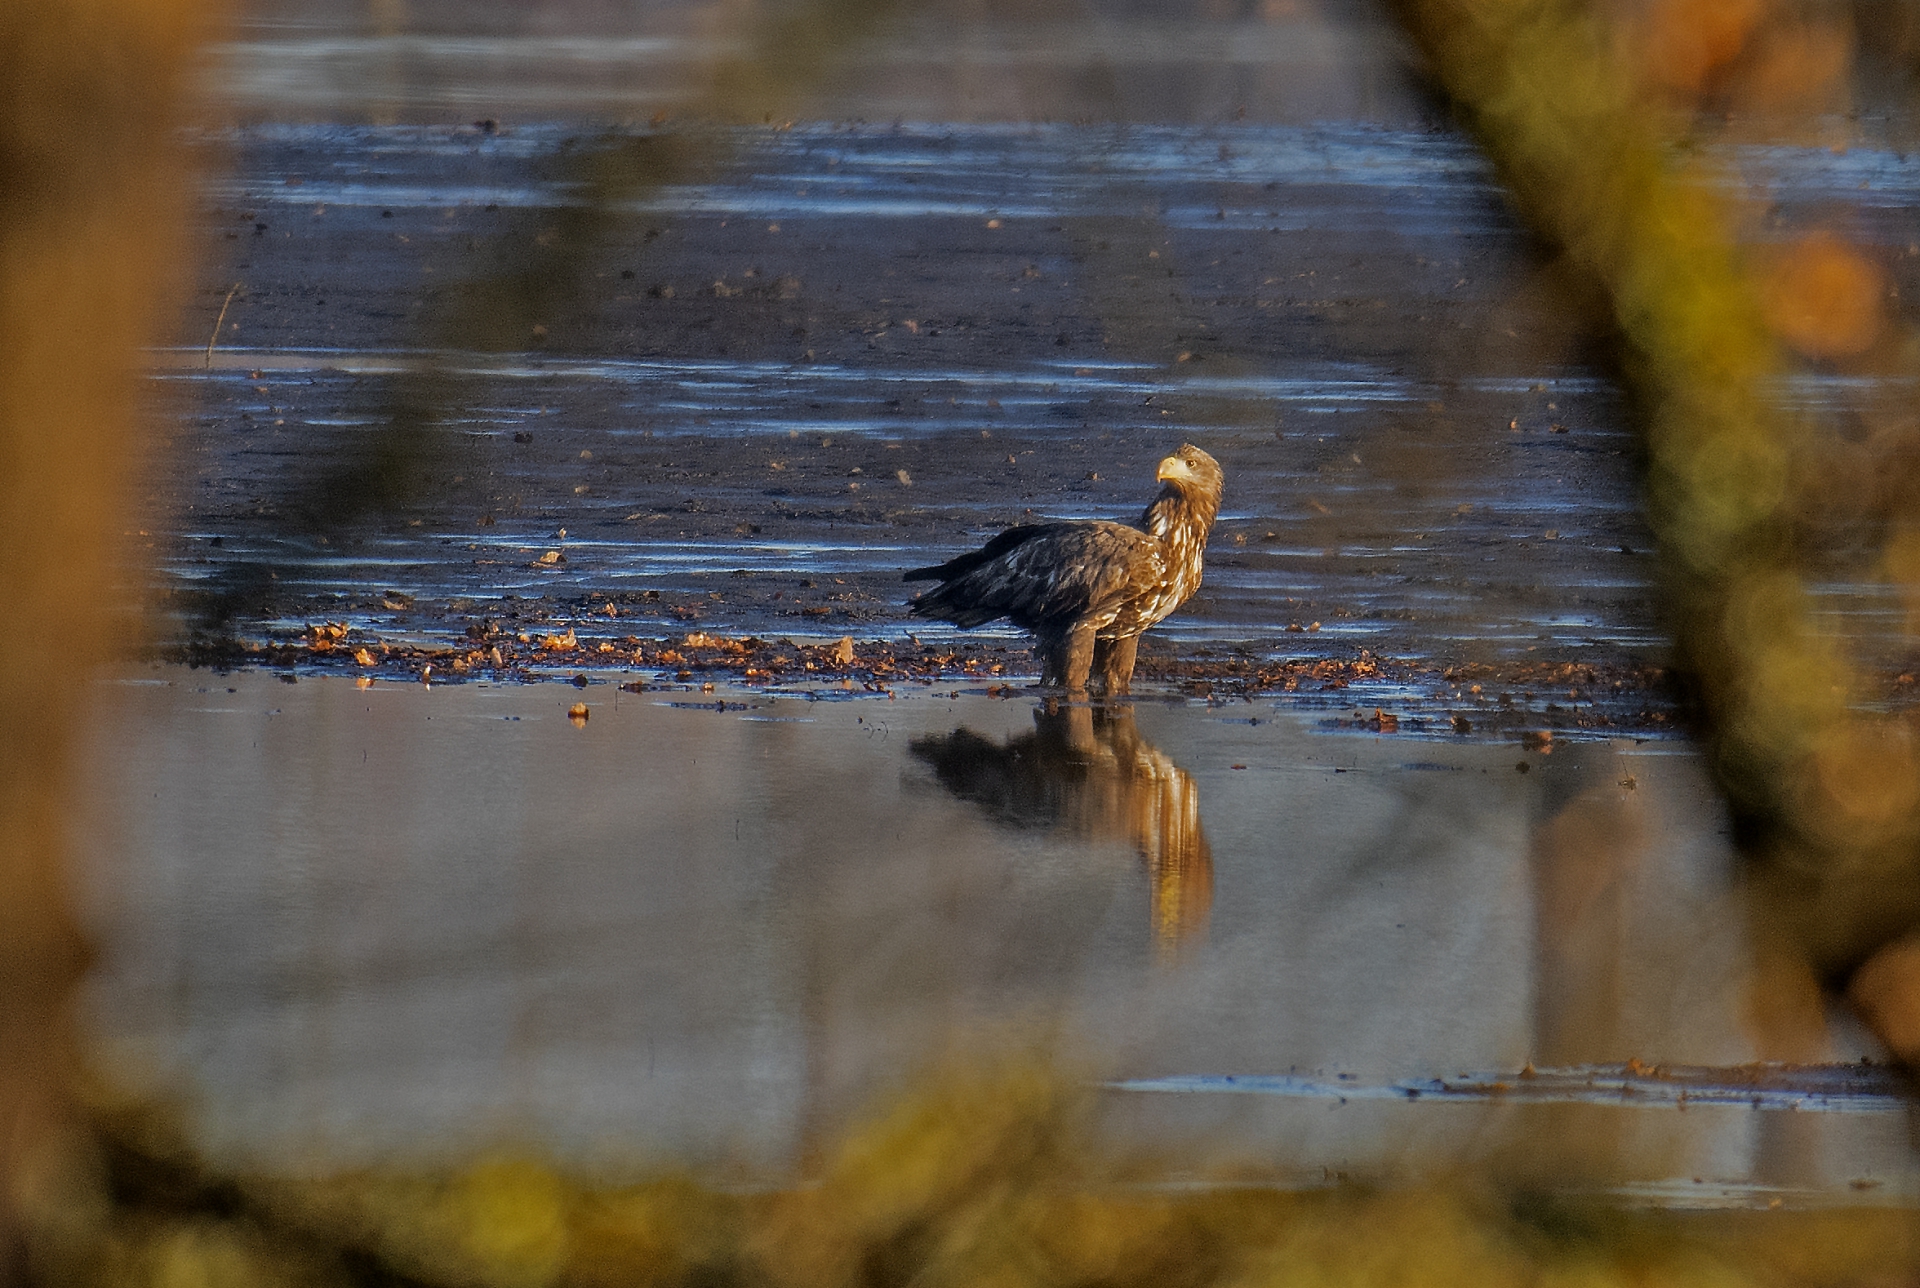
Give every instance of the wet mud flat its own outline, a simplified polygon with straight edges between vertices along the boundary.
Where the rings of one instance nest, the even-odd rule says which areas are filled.
[[[340,621],[315,624],[289,642],[199,641],[182,650],[189,664],[221,674],[240,668],[268,667],[284,682],[333,674],[364,682],[562,681],[580,688],[611,681],[624,692],[713,691],[722,683],[779,693],[799,683],[894,697],[902,687],[937,688],[1007,699],[1040,693],[1034,654],[1022,641],[958,639],[935,645],[918,640],[727,637],[700,630],[660,641],[616,634],[619,606],[591,599],[554,622],[536,609],[530,621],[481,619],[455,646],[390,640]],[[1364,648],[1343,657],[1275,659],[1247,646],[1142,648],[1133,691],[1146,702],[1179,696],[1220,704],[1279,697],[1329,728],[1361,728],[1376,733],[1450,737],[1516,736],[1523,744],[1547,744],[1557,732],[1593,737],[1621,731],[1647,735],[1674,733],[1680,728],[1669,686],[1659,668],[1552,663],[1434,667],[1377,657]]]
[[[1050,1033],[1053,1052],[1104,1086],[1102,1118],[1117,1148],[1164,1149],[1188,1171],[1313,1186],[1336,1174],[1393,1179],[1492,1164],[1635,1202],[1689,1207],[1911,1202],[1920,1196],[1905,1093],[1865,1034],[1836,1017],[1821,1066],[1767,1066],[1739,1023],[1751,949],[1731,852],[1703,766],[1681,743],[1622,739],[1526,749],[1325,732],[1283,703],[1144,702],[1108,709],[902,687],[888,695],[829,684],[650,691],[477,682],[445,687],[160,668],[103,685],[85,795],[82,899],[102,951],[86,1014],[109,1065],[187,1099],[200,1136],[218,1156],[277,1169],[443,1159],[506,1142],[618,1172],[671,1161],[772,1180],[927,1059]]]
[[[160,595],[178,623],[176,657],[282,665],[339,662],[298,652],[329,623],[415,674],[437,654],[499,669],[578,660],[527,651],[534,638],[679,648],[687,636],[856,643],[903,671],[975,645],[906,615],[899,570],[935,561],[1035,516],[1133,518],[1148,498],[1154,460],[1189,438],[1224,462],[1228,492],[1198,597],[1149,637],[1145,666],[1165,681],[1262,692],[1373,667],[1408,679],[1400,698],[1451,719],[1455,690],[1502,690],[1542,726],[1653,727],[1673,706],[1655,682],[1662,660],[1652,545],[1638,514],[1629,420],[1595,352],[1595,330],[1553,266],[1537,262],[1478,157],[1455,135],[1362,126],[816,126],[738,132],[711,171],[637,194],[587,256],[579,293],[507,354],[444,350],[434,337],[461,285],[523,259],[577,198],[567,157],[611,144],[593,129],[537,124],[516,128],[260,125],[206,140],[232,167],[208,188],[204,280],[174,350],[154,354],[156,389],[174,428],[149,511]],[[1905,240],[1897,204],[1916,188],[1914,166],[1892,152],[1776,149],[1761,156],[1780,195],[1777,229],[1870,182],[1858,236]],[[423,367],[446,389],[407,489],[381,511],[337,522],[324,505],[330,469],[366,454]],[[1897,698],[1909,672],[1897,601],[1839,543],[1828,583],[1832,622],[1867,652]],[[1841,434],[1858,404],[1892,391],[1810,376],[1790,396]],[[978,646],[1021,675],[1018,637],[1006,632]]]

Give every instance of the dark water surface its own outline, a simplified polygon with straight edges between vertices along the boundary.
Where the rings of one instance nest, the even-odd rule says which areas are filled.
[[[670,1159],[782,1178],[804,1148],[929,1058],[962,1043],[975,1054],[1038,1029],[1097,1080],[1115,1141],[1168,1149],[1188,1167],[1240,1164],[1293,1184],[1339,1172],[1400,1178],[1490,1159],[1631,1198],[1685,1205],[1914,1199],[1920,1184],[1898,1087],[1876,1068],[1761,1069],[1740,1024],[1750,949],[1720,811],[1694,755],[1673,743],[1591,742],[1539,752],[1321,733],[1278,704],[1148,704],[1113,713],[905,685],[892,700],[838,689],[621,692],[613,683],[426,686],[154,670],[103,686],[85,811],[85,901],[104,950],[88,1010],[112,1067],[188,1092],[205,1140],[221,1155],[279,1168],[444,1158],[507,1141],[620,1172]],[[1872,1055],[1872,1041],[1838,1019],[1826,1057]]]

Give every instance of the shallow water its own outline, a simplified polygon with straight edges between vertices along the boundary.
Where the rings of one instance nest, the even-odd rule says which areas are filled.
[[[1920,1180],[1897,1087],[1873,1069],[1759,1073],[1736,1067],[1763,1054],[1739,1028],[1748,946],[1721,817],[1695,755],[1676,743],[1589,742],[1536,751],[1323,733],[1278,704],[1141,703],[1124,715],[930,686],[900,686],[892,699],[837,690],[619,690],[613,683],[434,687],[154,669],[102,687],[85,800],[85,901],[104,950],[88,1009],[112,1066],[190,1093],[204,1137],[219,1154],[282,1168],[445,1157],[510,1140],[618,1172],[669,1159],[775,1180],[848,1114],[958,1042],[976,1053],[1038,1029],[1098,1080],[1111,1137],[1127,1147],[1167,1148],[1190,1176],[1233,1163],[1292,1185],[1334,1174],[1410,1177],[1476,1160],[1680,1206],[1920,1198]],[[1828,1057],[1872,1055],[1871,1039],[1838,1021]]]
[[[822,119],[1030,119],[1213,120],[1251,112],[1258,119],[1416,119],[1421,106],[1398,70],[1397,46],[1379,16],[1362,7],[1310,4],[1208,7],[1135,0],[1125,5],[983,7],[937,3],[894,7],[841,51],[837,73],[815,78],[806,107]],[[412,0],[372,7],[350,0],[252,0],[207,70],[212,101],[244,119],[429,120],[486,114],[514,121],[555,116],[630,120],[682,109],[708,92],[714,64],[747,52],[754,14],[706,2],[633,6],[557,3],[530,11],[521,6]]]
[[[518,351],[481,355],[434,346],[431,319],[449,286],[515,257],[579,196],[571,156],[633,138],[540,122],[509,128],[263,124],[209,138],[235,165],[208,188],[210,269],[179,348],[154,354],[155,377],[180,410],[171,471],[156,494],[163,585],[186,607],[254,585],[244,618],[283,631],[323,617],[383,631],[455,633],[485,615],[563,622],[592,595],[632,598],[642,631],[941,637],[944,628],[908,620],[898,575],[1032,515],[1132,518],[1147,499],[1154,459],[1189,438],[1222,459],[1229,486],[1202,593],[1158,633],[1182,647],[1229,644],[1267,656],[1338,656],[1355,648],[1428,661],[1657,661],[1662,645],[1626,410],[1594,354],[1598,331],[1531,251],[1481,160],[1459,136],[1401,127],[1248,123],[1205,126],[947,124],[734,130],[713,169],[625,203],[585,260],[576,297]],[[1920,181],[1920,159],[1890,149],[1730,148],[1722,159],[1772,205],[1756,235],[1777,239],[1849,202],[1851,236],[1882,247],[1897,281],[1913,275],[1904,210]],[[324,471],[367,447],[425,371],[435,380],[434,430],[412,490],[378,518],[334,526],[302,515]],[[1901,611],[1842,532],[1824,574],[1828,621],[1884,669],[1910,665]],[[1839,441],[1907,398],[1900,382],[1811,373],[1782,389],[1783,400]],[[210,361],[204,340],[227,308]]]

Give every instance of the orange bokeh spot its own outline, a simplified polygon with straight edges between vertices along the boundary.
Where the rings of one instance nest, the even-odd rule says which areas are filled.
[[[1647,70],[1653,80],[1686,93],[1698,93],[1714,73],[1739,56],[1763,16],[1763,0],[1655,0],[1644,19],[1642,47]]]
[[[1885,284],[1880,269],[1856,250],[1821,232],[1808,236],[1774,259],[1762,272],[1761,303],[1766,322],[1790,347],[1811,358],[1833,358],[1857,354],[1872,346],[1882,330]]]
[[[1825,97],[1842,90],[1853,58],[1853,39],[1846,30],[1832,26],[1805,26],[1776,30],[1759,43],[1737,90],[1743,103],[1758,108],[1777,110],[1796,107],[1810,111]]]

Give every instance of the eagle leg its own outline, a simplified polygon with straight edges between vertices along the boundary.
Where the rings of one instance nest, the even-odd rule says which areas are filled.
[[[1062,637],[1042,640],[1040,646],[1042,665],[1042,685],[1050,687],[1060,687],[1072,692],[1084,692],[1091,672],[1096,645],[1093,629],[1089,626],[1078,626]]]
[[[1100,676],[1103,691],[1107,697],[1126,696],[1130,691],[1130,679],[1135,665],[1139,635],[1132,635],[1124,637],[1096,640],[1094,647],[1092,661]]]

